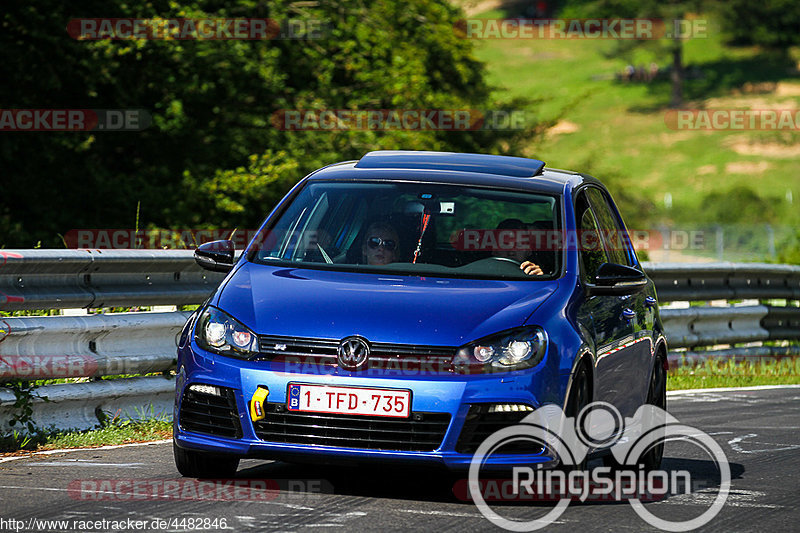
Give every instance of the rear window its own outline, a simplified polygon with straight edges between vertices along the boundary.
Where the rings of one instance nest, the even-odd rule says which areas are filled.
[[[560,271],[560,252],[549,244],[551,236],[560,231],[559,203],[553,195],[439,184],[350,182],[311,182],[305,186],[284,212],[267,227],[250,259],[257,263],[372,272],[502,279],[508,278],[532,280],[551,279]],[[540,267],[542,275],[527,275],[519,266],[527,261]]]

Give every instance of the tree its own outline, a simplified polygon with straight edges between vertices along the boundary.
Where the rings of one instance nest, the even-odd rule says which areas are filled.
[[[147,109],[153,117],[152,127],[138,133],[5,133],[0,149],[3,172],[0,199],[0,246],[29,247],[41,240],[44,246],[60,246],[57,234],[79,228],[131,228],[140,202],[143,227],[254,226],[282,194],[304,174],[323,164],[359,157],[368,150],[380,148],[437,149],[515,154],[538,130],[536,123],[521,131],[283,131],[272,126],[269,118],[280,109],[491,109],[499,106],[491,100],[483,65],[473,57],[472,42],[457,35],[452,27],[464,15],[446,0],[309,2],[238,0],[154,0],[144,4],[90,0],[77,4],[45,0],[31,4],[13,2],[2,11],[0,39],[0,72],[8,82],[0,86],[0,98],[5,108]],[[241,17],[324,21],[326,30],[321,39],[281,39],[266,41],[201,40],[119,40],[81,41],[70,38],[64,28],[69,20],[82,17],[162,18]],[[507,106],[529,105],[515,101]]]
[[[700,11],[702,0],[669,0],[665,1],[651,0],[568,0],[563,11],[565,16],[594,18],[605,17],[659,19],[664,21],[665,27],[664,39],[652,40],[616,40],[614,49],[609,55],[616,56],[626,56],[634,47],[649,46],[660,52],[668,54],[671,59],[670,73],[671,91],[669,107],[675,108],[683,106],[683,89],[685,78],[685,71],[683,57],[683,40],[682,29],[685,18],[688,13]]]
[[[756,2],[745,0],[728,0],[719,4],[718,8],[723,30],[731,43],[741,45],[759,45],[767,48],[785,51],[788,47],[800,44],[800,3],[793,0],[763,0]]]

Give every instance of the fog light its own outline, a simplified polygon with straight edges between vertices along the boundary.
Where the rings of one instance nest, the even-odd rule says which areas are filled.
[[[220,388],[215,386],[202,384],[193,384],[189,386],[189,390],[198,393],[219,396],[223,396]]]
[[[507,412],[530,412],[534,410],[531,406],[523,404],[493,404],[488,408],[488,413]]]

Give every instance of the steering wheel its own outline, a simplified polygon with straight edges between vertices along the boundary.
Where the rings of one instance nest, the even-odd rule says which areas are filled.
[[[513,259],[505,257],[498,257],[496,256],[488,259],[511,264],[518,268],[526,274],[530,275],[539,276],[544,275],[544,271],[542,270],[541,266],[533,263],[529,261],[520,261]],[[530,273],[529,270],[534,270]],[[523,269],[523,265],[526,267]],[[530,267],[534,267],[533,269]]]

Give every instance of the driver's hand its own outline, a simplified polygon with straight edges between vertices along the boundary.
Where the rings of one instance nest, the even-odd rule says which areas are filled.
[[[520,269],[527,275],[535,275],[539,276],[544,274],[542,270],[538,265],[534,263],[529,261],[525,261],[520,265]]]

